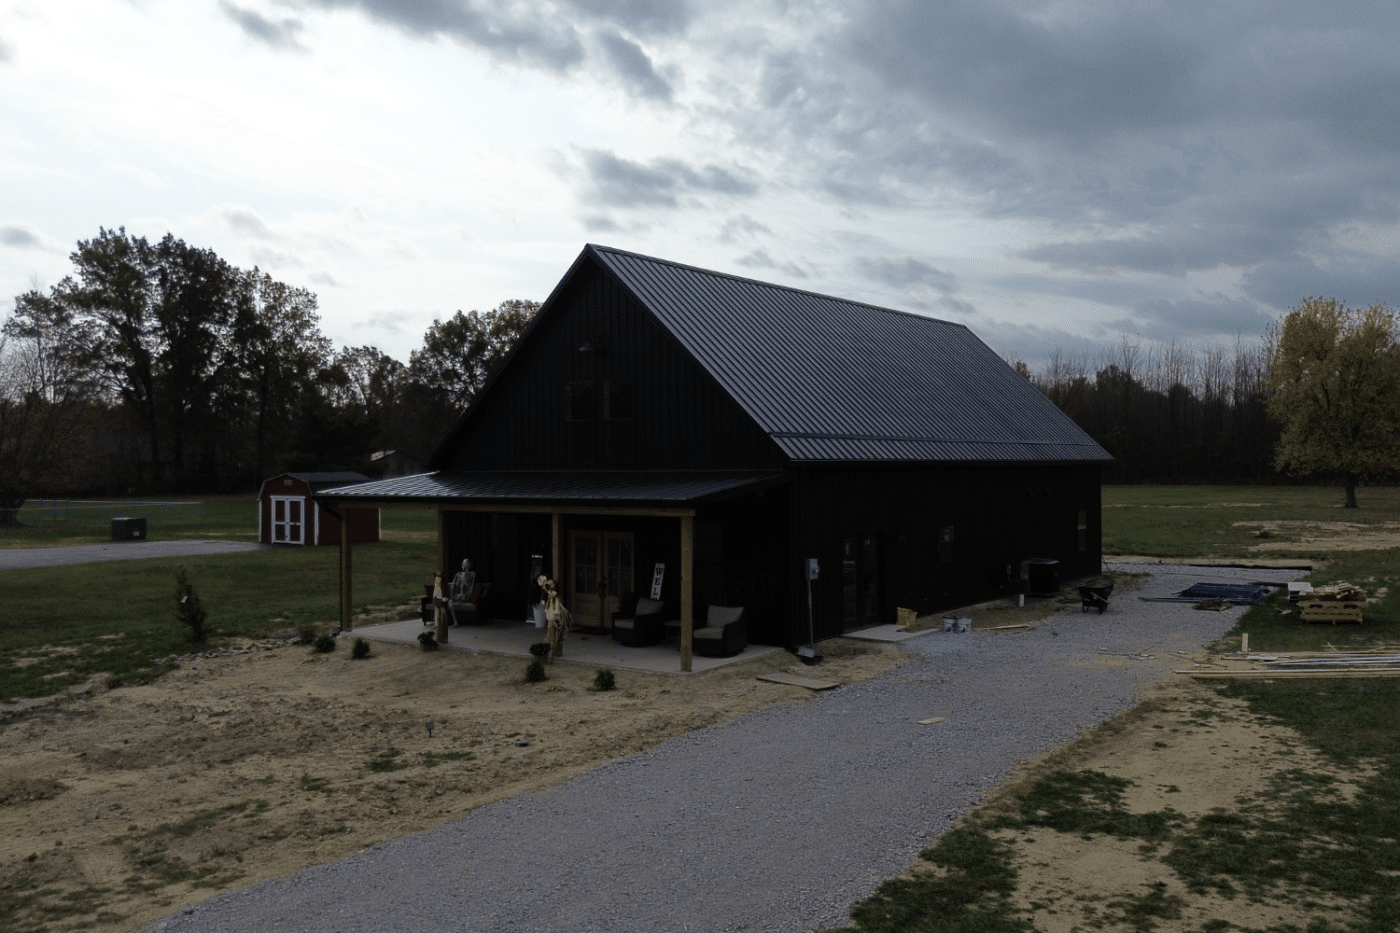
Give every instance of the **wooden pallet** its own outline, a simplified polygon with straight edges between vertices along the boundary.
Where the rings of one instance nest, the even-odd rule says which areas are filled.
[[[1365,600],[1335,600],[1311,598],[1299,599],[1300,620],[1306,624],[1361,624],[1364,620]]]

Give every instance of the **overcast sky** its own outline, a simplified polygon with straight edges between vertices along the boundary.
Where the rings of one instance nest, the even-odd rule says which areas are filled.
[[[68,273],[75,242],[116,226],[156,240],[166,233],[319,294],[324,331],[340,345],[373,344],[404,360],[432,319],[514,298],[544,299],[586,241],[966,323],[1001,354],[1039,360],[1056,348],[1079,353],[1126,335],[1194,341],[1250,336],[1306,295],[1399,305],[1400,3],[1112,2],[650,0],[0,0],[0,316],[34,280],[51,286]]]

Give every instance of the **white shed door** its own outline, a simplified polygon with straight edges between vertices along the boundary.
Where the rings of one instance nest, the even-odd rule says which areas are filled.
[[[272,501],[272,543],[304,544],[304,497],[279,497],[273,496]]]

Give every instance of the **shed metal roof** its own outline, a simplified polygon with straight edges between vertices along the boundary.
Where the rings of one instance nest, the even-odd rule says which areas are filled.
[[[1101,461],[1113,458],[964,325],[696,268],[591,244],[586,250],[648,308],[793,461]]]
[[[265,489],[268,482],[285,477],[289,477],[306,483],[311,489],[313,493],[330,486],[343,485],[369,480],[369,477],[362,473],[351,471],[325,471],[321,472],[288,472],[271,477],[264,481],[261,488]]]
[[[368,482],[322,490],[320,497],[346,500],[414,502],[452,500],[466,502],[526,504],[543,502],[586,504],[652,503],[674,505],[702,503],[764,488],[792,479],[791,474],[778,471],[482,471],[462,472],[444,471]]]

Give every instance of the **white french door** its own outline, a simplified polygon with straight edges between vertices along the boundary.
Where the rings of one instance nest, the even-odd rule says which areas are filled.
[[[304,544],[304,525],[305,501],[303,497],[279,497],[275,496],[271,498],[272,508],[272,543]]]

